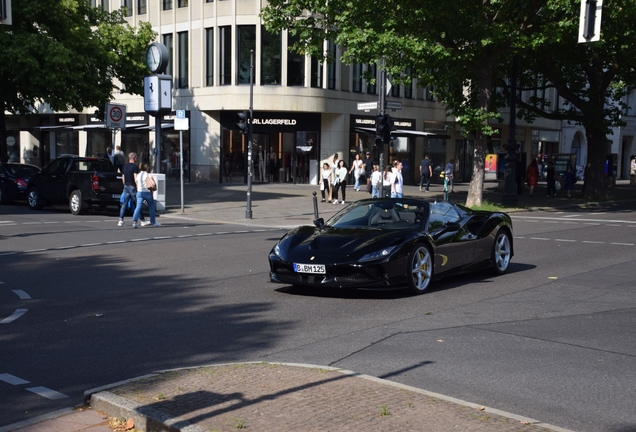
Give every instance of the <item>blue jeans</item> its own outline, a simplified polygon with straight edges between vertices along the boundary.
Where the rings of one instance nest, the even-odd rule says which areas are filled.
[[[394,192],[392,190],[391,194],[391,198],[403,198],[402,193]]]
[[[374,184],[372,187],[372,198],[379,198],[379,190]]]
[[[145,191],[147,192],[137,192],[137,202],[135,210],[133,217],[133,222],[137,222],[139,220],[142,210],[143,205],[143,201],[146,200],[149,209],[150,217],[150,223],[153,224],[155,223],[155,203],[151,192]]]
[[[123,197],[123,201],[120,209],[120,213],[119,218],[123,220],[127,209],[129,205],[129,201],[132,201],[133,210],[136,208],[136,196],[137,194],[136,187],[128,185],[124,185],[124,188],[122,193]]]
[[[425,181],[425,188],[428,192],[430,185],[431,179],[429,175],[427,174],[422,174],[420,180],[419,186],[421,189]]]
[[[354,188],[355,190],[359,190],[360,186],[359,179],[361,178],[358,176],[354,176],[355,180]]]

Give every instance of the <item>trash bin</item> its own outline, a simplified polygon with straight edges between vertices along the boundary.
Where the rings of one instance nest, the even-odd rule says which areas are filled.
[[[155,208],[157,212],[165,211],[166,207],[166,175],[161,173],[149,173],[150,176],[153,177],[157,185],[157,190],[153,192],[153,198],[155,201]]]

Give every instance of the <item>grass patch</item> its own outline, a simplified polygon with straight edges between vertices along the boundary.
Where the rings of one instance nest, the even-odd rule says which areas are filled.
[[[482,204],[480,206],[476,206],[470,207],[471,209],[476,210],[482,210],[494,212],[498,212],[507,210],[507,207],[484,200],[482,200]]]

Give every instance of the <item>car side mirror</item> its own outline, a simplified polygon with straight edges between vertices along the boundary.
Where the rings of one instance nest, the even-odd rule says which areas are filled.
[[[322,218],[317,218],[319,219],[315,219],[313,222],[316,227],[321,228],[324,226],[324,219]]]
[[[460,224],[457,222],[447,222],[445,226],[444,231],[448,232],[449,231],[458,231],[460,228]]]

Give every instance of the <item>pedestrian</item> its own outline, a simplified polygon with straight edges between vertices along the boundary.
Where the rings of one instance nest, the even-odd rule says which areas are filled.
[[[631,185],[635,185],[636,183],[636,157],[635,159],[633,154],[632,156],[630,170],[630,183]]]
[[[333,194],[334,199],[333,204],[338,204],[338,191],[340,190],[342,195],[342,199],[341,204],[345,204],[346,196],[346,179],[348,171],[344,160],[340,160],[338,163],[339,165],[335,173],[336,179]]]
[[[371,177],[372,189],[372,198],[379,198],[382,191],[382,175],[379,165],[374,165],[374,170]]]
[[[382,189],[380,198],[389,197],[391,196],[391,187],[394,177],[393,172],[393,168],[391,165],[387,165],[384,170],[382,177]]]
[[[325,202],[327,197],[331,201],[331,195],[330,191],[332,186],[330,186],[333,181],[333,172],[329,164],[325,162],[321,173],[322,183],[321,181],[320,187],[322,198],[321,202]]]
[[[371,157],[371,153],[367,150],[365,157],[364,163],[364,167],[366,182],[367,185],[366,190],[368,193],[372,193],[371,176],[373,172],[373,164],[374,166],[373,160]]]
[[[529,196],[532,197],[534,189],[538,184],[538,178],[539,174],[538,169],[538,165],[536,159],[533,159],[531,163],[527,168],[526,173],[526,180],[529,186],[530,190]]]
[[[111,147],[110,146],[106,148],[106,154],[108,158],[114,166],[115,165],[114,160],[114,153]]]
[[[335,175],[335,172],[338,168],[338,162],[339,158],[338,153],[335,153],[332,160],[331,165],[331,167]]]
[[[566,170],[564,175],[564,179],[566,194],[568,198],[571,198],[571,195],[574,184],[576,181],[575,173],[574,172],[571,164],[567,163]]]
[[[454,193],[454,174],[455,168],[454,159],[450,159],[450,161],[446,164],[445,169],[445,177],[448,185],[450,189],[450,193]]]
[[[122,172],[123,167],[125,164],[125,156],[122,150],[120,145],[117,145],[113,157],[113,161],[116,171]]]
[[[355,179],[354,188],[355,192],[360,190],[360,178],[364,170],[364,164],[360,157],[360,155],[356,154],[350,171],[349,172],[350,174],[353,170],[354,179]]]
[[[556,196],[556,174],[554,166],[552,162],[548,162],[548,167],[546,171],[547,191],[547,195],[548,197],[552,196]]]
[[[133,228],[137,228],[139,225],[138,221],[139,221],[144,200],[146,201],[149,209],[150,217],[150,225],[155,226],[160,226],[160,222],[156,222],[155,213],[155,204],[152,192],[150,192],[146,185],[146,179],[149,175],[147,171],[148,167],[148,163],[142,162],[139,167],[139,172],[135,178],[137,189],[137,203],[133,217]]]
[[[429,154],[425,154],[420,164],[420,176],[419,191],[422,191],[422,187],[425,181],[425,192],[429,192],[430,183],[432,176],[432,168]]]
[[[137,198],[137,188],[136,181],[139,170],[137,163],[138,156],[135,152],[131,152],[128,156],[129,162],[122,167],[122,182],[124,186],[123,188],[118,226],[121,227],[125,226],[124,219],[126,211],[129,207],[132,207],[133,215],[136,208]],[[144,220],[143,213],[140,211],[141,226],[145,226],[151,223]]]
[[[393,176],[393,180],[391,186],[391,198],[403,198],[403,180],[402,171],[403,165],[401,161],[394,161],[394,166],[395,170]]]

